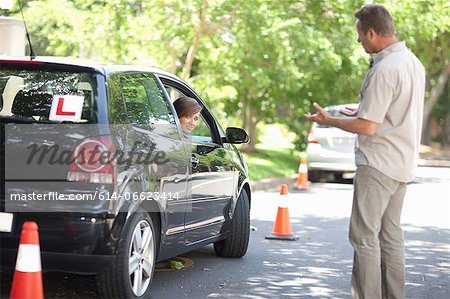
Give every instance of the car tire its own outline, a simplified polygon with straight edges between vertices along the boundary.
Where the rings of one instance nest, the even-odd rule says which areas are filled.
[[[214,250],[216,255],[220,257],[238,258],[243,256],[246,254],[249,242],[250,232],[250,216],[249,201],[247,193],[245,189],[243,189],[237,201],[233,218],[229,221],[228,225],[226,224],[230,234],[228,238],[214,243]]]
[[[119,240],[116,259],[112,265],[97,275],[97,285],[99,293],[103,298],[149,298],[150,287],[153,276],[157,251],[156,241],[159,236],[156,233],[154,222],[147,212],[139,209],[130,216],[122,232],[121,239]],[[130,271],[130,267],[135,267],[135,269]]]
[[[312,171],[308,171],[308,177],[311,182],[319,182],[321,180],[322,176],[322,175],[321,171],[315,170],[310,170]]]

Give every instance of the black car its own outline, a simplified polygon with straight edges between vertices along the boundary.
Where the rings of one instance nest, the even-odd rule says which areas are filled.
[[[39,227],[43,271],[60,271],[85,274],[97,274],[99,293],[105,297],[148,298],[155,263],[211,243],[217,255],[223,257],[241,257],[245,255],[249,240],[249,216],[251,193],[247,167],[235,144],[248,142],[248,136],[244,130],[237,128],[227,128],[225,132],[199,96],[190,86],[172,74],[157,69],[131,66],[103,65],[60,58],[16,58],[0,56],[1,186],[0,227],[1,267],[14,267],[22,225],[26,221],[35,221]],[[193,97],[203,107],[198,125],[191,135],[182,134],[172,102],[180,96]]]

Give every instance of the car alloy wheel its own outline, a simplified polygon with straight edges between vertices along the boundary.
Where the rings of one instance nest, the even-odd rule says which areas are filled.
[[[143,219],[135,226],[129,248],[129,264],[128,268],[129,272],[129,281],[134,294],[138,297],[142,296],[148,288],[152,278],[155,256],[154,247],[154,238],[152,230],[148,221]]]

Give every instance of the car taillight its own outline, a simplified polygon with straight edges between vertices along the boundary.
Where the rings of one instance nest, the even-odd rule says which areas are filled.
[[[115,147],[111,136],[105,135],[106,136],[91,137],[78,143],[75,148],[67,177],[68,181],[111,184],[116,182],[116,164],[114,160]]]
[[[318,139],[314,136],[314,133],[312,129],[311,130],[308,135],[307,139],[308,143],[318,143]]]

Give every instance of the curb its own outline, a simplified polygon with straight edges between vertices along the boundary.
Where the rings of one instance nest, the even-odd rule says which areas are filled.
[[[279,190],[279,186],[282,184],[287,184],[288,186],[292,185],[295,181],[297,176],[295,175],[294,175],[290,177],[272,178],[263,179],[255,182],[251,182],[252,190],[253,191],[266,191],[271,189],[278,190]]]
[[[420,159],[418,165],[418,166],[427,167],[450,167],[450,161],[446,160],[428,160]]]

